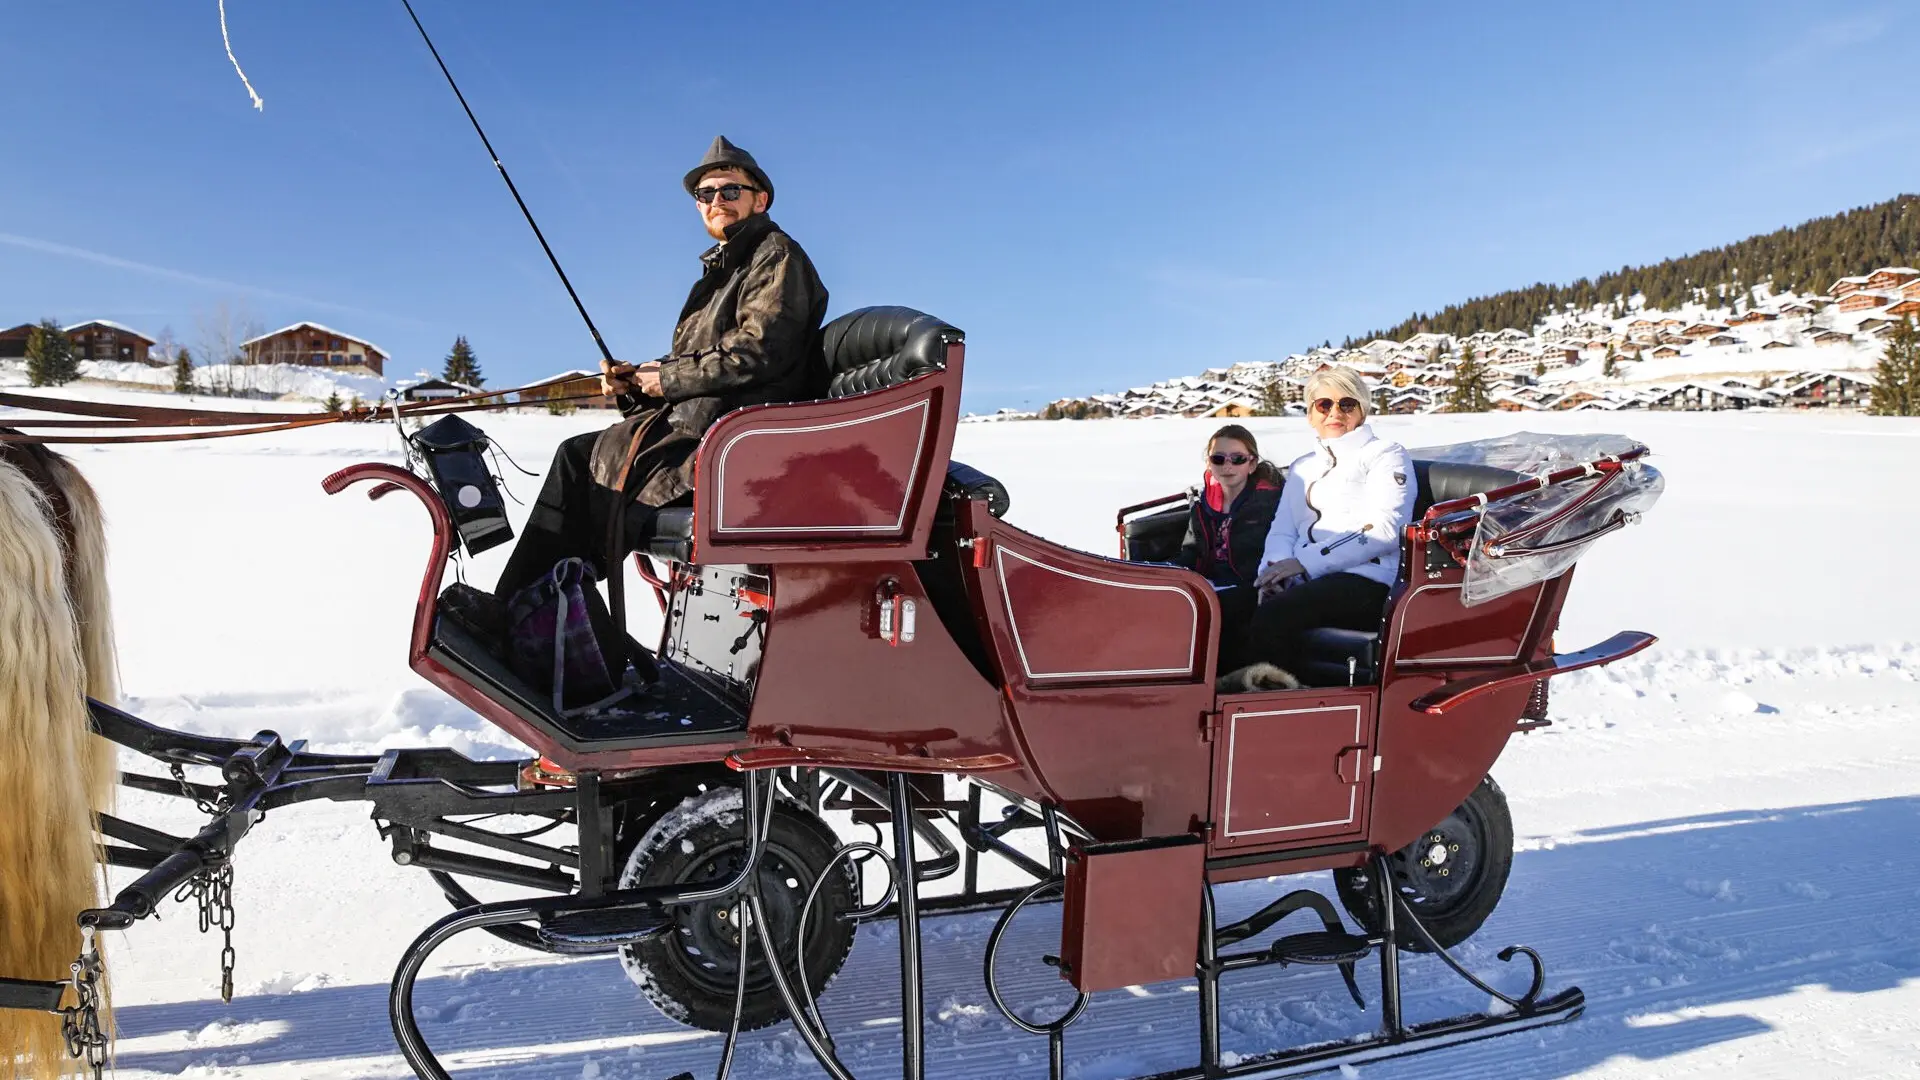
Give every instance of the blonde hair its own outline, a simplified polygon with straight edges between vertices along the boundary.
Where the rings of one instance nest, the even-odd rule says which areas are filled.
[[[1363,420],[1371,414],[1371,399],[1369,389],[1360,375],[1351,368],[1341,365],[1331,365],[1315,372],[1308,378],[1305,393],[1309,408],[1314,400],[1322,396],[1337,398],[1352,397],[1360,403],[1360,415]],[[1324,388],[1332,392],[1324,396],[1316,388]]]
[[[8,808],[0,817],[0,972],[9,977],[52,981],[66,979],[81,942],[76,914],[99,903],[101,875],[93,834],[91,795],[101,782],[99,753],[92,748],[85,700],[88,689],[80,631],[67,590],[63,553],[46,498],[20,469],[0,461],[0,789],[8,794]],[[58,1015],[0,1009],[0,1079],[51,1080],[69,1073]]]

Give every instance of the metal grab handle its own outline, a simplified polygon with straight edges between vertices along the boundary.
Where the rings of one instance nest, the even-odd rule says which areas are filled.
[[[1581,546],[1603,536],[1637,522],[1640,516],[1637,512],[1616,510],[1606,523],[1591,531],[1576,537],[1549,544],[1529,547],[1515,547],[1502,543],[1490,543],[1482,546],[1482,551],[1488,558],[1497,559],[1517,558],[1550,554]]]

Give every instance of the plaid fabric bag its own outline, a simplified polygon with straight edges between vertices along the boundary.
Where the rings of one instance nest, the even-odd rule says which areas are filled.
[[[606,708],[640,689],[639,682],[627,680],[628,662],[634,662],[642,679],[651,674],[650,658],[625,633],[614,626],[591,569],[582,558],[568,558],[556,564],[550,573],[521,590],[508,603],[508,664],[517,674],[537,688],[551,690],[554,710],[563,715],[576,715]]]

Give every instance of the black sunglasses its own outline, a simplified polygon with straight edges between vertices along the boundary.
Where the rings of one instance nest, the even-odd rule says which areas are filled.
[[[1213,465],[1218,466],[1230,464],[1237,466],[1244,465],[1256,460],[1255,456],[1239,453],[1224,454],[1216,453],[1209,456],[1208,461]]]
[[[738,200],[744,192],[761,190],[754,186],[737,183],[728,183],[717,186],[706,186],[696,187],[692,192],[694,199],[703,204],[711,204],[717,195],[723,202],[732,203]]]
[[[1331,413],[1336,407],[1343,413],[1354,412],[1361,410],[1361,402],[1351,397],[1343,397],[1336,402],[1329,398],[1320,398],[1313,403],[1314,410],[1323,415]]]

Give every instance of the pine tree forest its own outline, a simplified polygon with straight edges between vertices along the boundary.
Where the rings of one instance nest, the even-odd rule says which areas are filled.
[[[1447,306],[1437,313],[1417,313],[1393,327],[1348,340],[1352,343],[1382,338],[1401,340],[1421,331],[1461,336],[1511,327],[1525,329],[1555,310],[1584,309],[1643,293],[1652,307],[1673,309],[1705,292],[1714,299],[1751,296],[1754,285],[1769,281],[1775,291],[1791,290],[1802,295],[1823,292],[1838,278],[1866,273],[1877,267],[1920,264],[1920,195],[1900,195],[1889,201],[1814,220],[1713,249],[1640,267],[1630,267],[1566,285],[1539,284]]]

